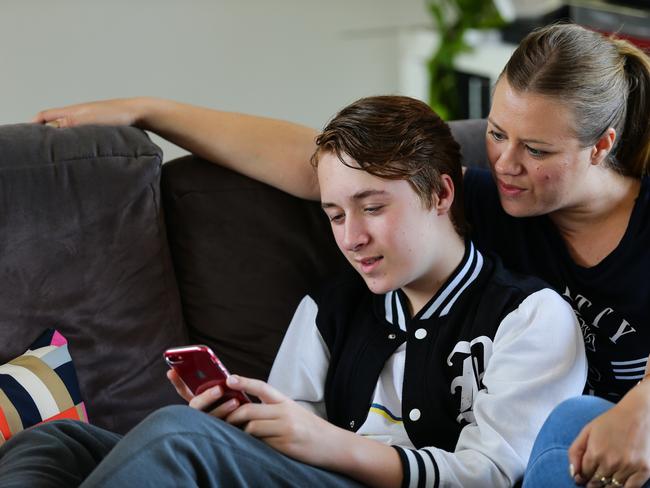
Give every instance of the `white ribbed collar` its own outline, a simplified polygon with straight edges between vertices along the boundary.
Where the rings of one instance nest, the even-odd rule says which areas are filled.
[[[483,265],[483,258],[481,254],[470,240],[466,246],[466,252],[461,262],[445,283],[413,319],[420,320],[426,320],[434,316],[442,317],[448,314],[454,304],[471,283],[478,277]],[[384,300],[385,318],[389,323],[399,326],[401,330],[406,330],[406,326],[408,314],[405,302],[406,298],[401,290],[385,293]]]

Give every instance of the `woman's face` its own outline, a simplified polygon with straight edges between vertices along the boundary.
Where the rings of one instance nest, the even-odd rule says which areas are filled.
[[[488,156],[503,208],[510,215],[518,217],[546,214],[574,207],[583,203],[586,183],[586,173],[592,165],[593,145],[584,149],[574,134],[574,119],[571,110],[555,99],[541,95],[513,91],[504,76],[497,84],[489,117],[486,138]]]

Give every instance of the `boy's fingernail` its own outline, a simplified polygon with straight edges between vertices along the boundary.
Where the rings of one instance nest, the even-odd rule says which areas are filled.
[[[222,391],[220,386],[214,387],[211,391],[212,396],[216,397],[220,397],[222,395]]]
[[[239,383],[239,379],[238,377],[234,375],[230,375],[228,378],[228,384],[233,385],[237,384]]]

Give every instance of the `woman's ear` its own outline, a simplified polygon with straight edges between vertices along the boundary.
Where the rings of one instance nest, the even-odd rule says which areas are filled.
[[[603,134],[592,147],[591,154],[591,165],[599,165],[605,160],[613,148],[617,135],[614,128],[610,127]]]
[[[441,174],[441,191],[433,194],[433,206],[439,216],[450,211],[455,195],[455,191],[452,178],[446,174]]]

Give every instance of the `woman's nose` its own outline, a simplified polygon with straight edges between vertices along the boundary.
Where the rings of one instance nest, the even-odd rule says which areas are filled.
[[[493,166],[495,172],[499,174],[515,176],[521,173],[522,167],[519,161],[514,147],[510,146],[497,155],[497,156]]]

